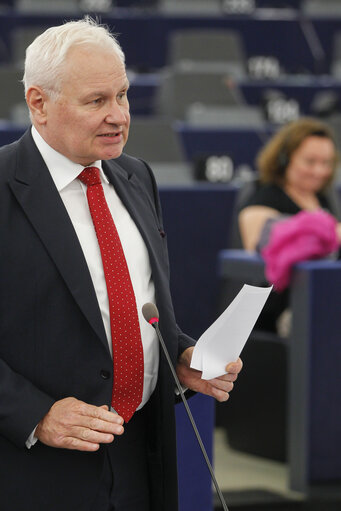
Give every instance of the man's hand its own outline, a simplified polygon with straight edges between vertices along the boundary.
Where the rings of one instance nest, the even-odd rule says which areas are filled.
[[[233,388],[233,382],[237,379],[238,375],[242,368],[242,362],[240,358],[235,362],[229,363],[226,367],[227,374],[211,380],[201,380],[201,371],[190,368],[191,359],[194,348],[190,347],[185,350],[180,357],[176,369],[177,375],[182,385],[186,386],[190,389],[213,397],[221,402],[225,401],[229,398],[229,394]]]
[[[101,443],[111,443],[114,439],[114,435],[121,435],[124,431],[123,425],[124,421],[122,417],[108,410],[108,406],[104,405],[99,407],[91,405],[71,397],[56,401],[49,411],[39,423],[36,429],[35,436],[43,443],[52,447],[72,449],[83,451],[96,451]]]

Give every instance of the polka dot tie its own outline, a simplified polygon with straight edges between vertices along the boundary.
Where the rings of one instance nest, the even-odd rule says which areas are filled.
[[[120,239],[105,198],[103,189],[100,179],[99,169],[95,167],[86,167],[78,177],[87,187],[87,198],[101,253],[109,301],[111,330],[113,353],[114,377],[112,397],[112,406],[118,414],[124,418],[125,422],[129,421],[142,399],[144,369],[142,344],[135,297],[126,261]]]

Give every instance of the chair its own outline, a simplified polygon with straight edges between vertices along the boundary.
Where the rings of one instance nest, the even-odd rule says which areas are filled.
[[[173,128],[172,123],[166,119],[154,117],[140,117],[136,116],[132,121],[130,128],[129,137],[125,147],[126,151],[134,156],[150,161],[171,162],[180,162],[184,160],[180,143],[176,133]]]
[[[79,12],[78,0],[57,0],[59,1],[51,0],[16,0],[15,9],[20,13],[61,13],[70,13],[74,14]]]
[[[193,14],[205,16],[209,14],[216,14],[221,12],[220,0],[159,0],[161,10],[167,13],[189,14]]]
[[[227,75],[221,72],[186,71],[177,69],[165,71],[161,79],[161,83],[156,96],[156,110],[159,114],[178,119],[184,119],[186,115],[186,110],[191,104],[195,103],[224,106],[239,105],[244,103],[242,96],[235,82]]]
[[[22,101],[22,102],[16,104],[12,107],[10,112],[9,119],[12,122],[17,125],[25,126],[29,126],[31,123],[30,115],[28,107],[26,101]]]
[[[32,43],[34,39],[42,33],[48,27],[38,26],[40,27],[25,26],[20,27],[15,27],[11,32],[11,59],[13,64],[17,67],[23,69],[24,67],[25,56],[26,48]]]
[[[246,59],[242,41],[240,34],[234,30],[190,29],[185,29],[172,32],[169,39],[169,44],[168,65],[186,70],[203,70],[222,71],[236,78],[241,78],[246,76]]]
[[[199,103],[194,103],[189,106],[186,113],[186,120],[194,126],[211,126],[216,127],[220,126],[241,127],[253,128],[256,129],[265,125],[265,120],[261,108],[254,106],[246,105],[216,106],[206,105]]]
[[[137,117],[132,121],[128,140],[124,151],[133,156],[144,159],[151,165],[157,181],[159,185],[172,184],[189,184],[193,182],[192,170],[190,164],[185,162],[180,141],[171,121],[160,117]]]
[[[319,0],[304,0],[301,6],[301,9],[304,14],[308,16],[312,15],[317,16],[323,15],[328,16],[341,15],[341,5],[339,0],[323,0],[322,2]]]
[[[215,318],[215,303],[218,281],[215,269],[216,253],[229,243],[230,221],[237,190],[230,185],[203,185],[175,187],[167,186],[160,187],[160,196],[169,251],[170,261],[171,289],[177,322],[185,332],[195,338],[199,337]],[[198,510],[213,511],[212,495],[212,486],[209,475],[190,424],[182,405],[177,405],[177,427],[179,466],[179,501],[180,511]],[[211,398],[201,395],[196,395],[188,401],[191,408],[209,455],[212,455],[212,447],[214,419],[214,403]]]
[[[13,66],[5,65],[0,67],[0,81],[3,92],[0,97],[0,118],[6,119],[10,119],[12,110],[14,106],[24,101],[24,88],[21,82],[23,74],[22,70],[20,70]]]
[[[237,190],[234,186],[223,184],[217,185],[204,183],[193,186],[184,186],[178,187],[166,186],[160,187],[160,194],[164,220],[164,225],[167,236],[170,260],[171,278],[171,289],[177,320],[182,329],[191,336],[198,338],[216,318],[216,306],[219,283],[215,270],[217,253],[221,249],[229,245],[230,240],[232,212],[234,208]]]
[[[334,77],[339,78],[341,75],[341,31],[336,31],[333,39],[332,52],[331,73]]]
[[[338,148],[338,150],[341,146],[341,112],[336,112],[329,116],[326,120],[332,129],[336,140],[336,144]]]
[[[341,348],[340,341],[341,317],[339,309],[341,284],[341,262],[326,259],[299,263],[295,266],[290,290],[290,305],[292,312],[292,325],[290,337],[287,342],[285,365],[280,374],[276,375],[277,359],[271,357],[267,364],[261,356],[246,364],[234,391],[228,409],[231,414],[230,420],[235,420],[252,437],[264,435],[264,447],[276,437],[283,442],[289,466],[289,488],[310,495],[325,491],[324,486],[330,492],[340,487],[341,475],[341,446],[339,439],[341,428],[341,415],[340,404],[341,382],[339,375],[341,360]],[[219,253],[218,270],[221,277],[231,277],[245,282],[250,278],[250,283],[261,283],[265,266],[258,255],[239,250],[226,250]],[[284,400],[279,404],[280,393],[273,403],[275,407],[266,413],[264,400],[268,402],[274,392],[274,387],[285,392]],[[244,379],[244,391],[248,381],[248,388],[242,396],[245,400],[238,399],[238,385]],[[251,338],[245,346],[251,348],[255,343]],[[242,434],[235,426],[234,431],[242,441]],[[273,429],[269,432],[269,422],[273,423]],[[276,415],[279,405],[284,409]],[[234,415],[240,411],[239,418]]]
[[[237,194],[235,206],[233,214],[232,225],[232,229],[231,242],[229,248],[234,249],[242,249],[243,245],[240,232],[238,220],[238,216],[241,209],[243,209],[252,195],[256,192],[257,188],[259,185],[258,173],[255,171],[253,171],[253,175],[247,182],[241,183]]]

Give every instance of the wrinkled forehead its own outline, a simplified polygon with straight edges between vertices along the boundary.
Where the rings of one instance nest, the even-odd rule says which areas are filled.
[[[97,45],[81,45],[70,48],[65,59],[62,76],[61,85],[76,83],[87,83],[95,81],[110,81],[114,80],[127,81],[125,65],[121,58],[114,49],[107,48],[103,48]]]

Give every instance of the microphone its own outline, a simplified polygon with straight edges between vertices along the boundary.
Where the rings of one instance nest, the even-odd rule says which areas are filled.
[[[157,307],[152,303],[145,303],[142,308],[142,313],[145,319],[156,331],[160,343],[165,356],[179,392],[198,442],[215,487],[224,511],[229,511],[215,476],[208,456],[190,409],[184,394],[182,387],[172,363],[167,349],[163,339],[158,325],[159,321],[159,313]]]

